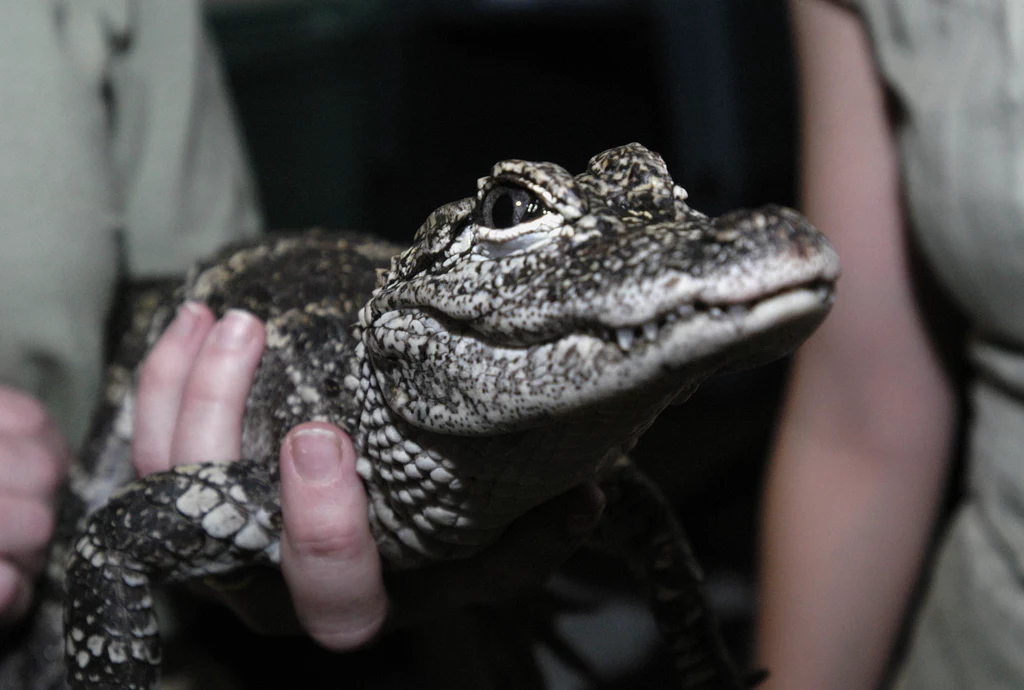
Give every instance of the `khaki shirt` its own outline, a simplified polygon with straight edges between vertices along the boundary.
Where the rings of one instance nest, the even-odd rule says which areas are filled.
[[[81,440],[99,392],[104,324],[119,269],[138,278],[180,272],[194,259],[228,240],[258,232],[261,223],[254,189],[221,72],[201,23],[201,4],[195,0],[0,0],[4,19],[0,24],[0,265],[0,384],[13,385],[37,395],[48,405],[73,443]]]

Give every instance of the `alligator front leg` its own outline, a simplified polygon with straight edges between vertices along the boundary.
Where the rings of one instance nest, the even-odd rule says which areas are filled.
[[[92,514],[85,532],[74,545],[68,563],[64,624],[68,684],[76,690],[136,689],[156,689],[161,657],[159,632],[151,594],[151,585],[225,573],[257,563],[278,562],[281,520],[277,463],[241,461],[228,464],[186,465],[146,477],[115,494],[106,506]]]
[[[743,678],[734,665],[719,632],[717,620],[706,599],[702,573],[671,507],[659,489],[629,462],[623,465],[611,481],[603,485],[608,498],[605,524],[616,531],[608,536],[626,552],[630,562],[641,570],[647,585],[655,619],[667,644],[684,690],[746,690],[757,680]]]

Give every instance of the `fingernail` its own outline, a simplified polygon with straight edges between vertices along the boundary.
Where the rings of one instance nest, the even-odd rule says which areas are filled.
[[[240,348],[250,341],[253,335],[255,319],[252,315],[244,311],[232,309],[228,311],[216,326],[215,341],[218,345],[227,349],[235,349]]]
[[[600,519],[605,505],[605,497],[603,491],[595,485],[587,485],[586,487],[579,489],[573,497],[573,505],[570,509],[566,522],[566,530],[572,536],[582,536],[592,531],[595,526]]]
[[[338,475],[341,459],[341,447],[337,434],[324,429],[302,429],[293,433],[288,437],[291,450],[292,461],[299,476],[307,482],[318,483],[327,483]]]
[[[193,301],[187,301],[180,305],[176,316],[169,330],[173,330],[176,335],[186,336],[192,332],[197,325],[201,311],[199,304]]]

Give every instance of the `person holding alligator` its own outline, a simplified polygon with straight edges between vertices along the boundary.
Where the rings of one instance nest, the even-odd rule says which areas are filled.
[[[1024,499],[1024,272],[1024,186],[1019,172],[1024,164],[1024,6],[1015,0],[921,2],[793,0],[792,7],[803,81],[803,194],[806,213],[834,240],[845,262],[841,294],[831,319],[797,356],[792,383],[769,473],[762,554],[760,662],[773,672],[765,687],[775,690],[865,690],[881,683],[919,577],[923,596],[891,680],[898,690],[945,688],[1018,688],[1024,685]],[[963,349],[974,371],[966,386],[968,404],[965,490],[941,536],[933,566],[921,579],[956,441],[958,403],[955,380],[940,354],[926,292],[918,290],[922,267],[932,272],[966,318],[968,337]]]

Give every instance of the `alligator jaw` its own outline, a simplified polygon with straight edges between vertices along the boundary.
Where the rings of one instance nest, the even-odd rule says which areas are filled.
[[[377,337],[369,342],[379,381],[391,407],[413,425],[429,430],[460,435],[488,435],[528,428],[558,416],[576,414],[643,390],[667,401],[721,369],[738,369],[787,355],[815,329],[830,309],[833,293],[828,285],[815,283],[778,292],[762,300],[728,308],[703,309],[657,323],[653,341],[647,338],[648,325],[628,329],[628,334],[577,332],[543,343],[526,346],[504,346],[488,341],[470,329],[454,329],[450,321],[426,312],[391,313],[378,319]]]

